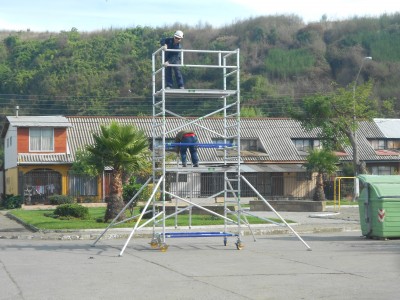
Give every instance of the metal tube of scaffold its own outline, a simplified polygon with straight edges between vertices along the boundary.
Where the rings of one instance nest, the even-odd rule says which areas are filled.
[[[307,249],[311,251],[311,249],[309,246],[297,233],[283,218],[263,197],[251,184],[245,177],[241,175],[241,177],[249,186],[267,205],[282,221],[296,236],[307,248]]]
[[[119,255],[121,257],[126,248],[129,242],[137,228],[143,216],[147,209],[147,208],[155,195],[160,185],[160,184],[163,180],[163,176],[162,175],[154,188],[152,193],[147,202],[135,225],[128,238]]]

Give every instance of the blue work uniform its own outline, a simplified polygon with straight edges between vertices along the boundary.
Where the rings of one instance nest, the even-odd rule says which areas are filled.
[[[165,81],[166,87],[173,88],[173,83],[172,72],[174,72],[176,82],[179,88],[183,88],[184,84],[183,77],[181,72],[180,67],[173,66],[167,66],[165,70]],[[170,64],[181,64],[181,52],[173,52],[165,51],[165,62],[168,62]],[[160,42],[161,46],[167,45],[167,49],[182,49],[180,42],[175,44],[173,36],[169,38],[163,38]]]
[[[198,167],[199,160],[197,150],[197,146],[195,145],[181,145],[181,146],[177,148],[180,153],[183,167],[184,166],[186,166],[187,154],[187,150],[188,148],[191,156],[192,165],[195,167]],[[194,132],[190,131],[180,131],[177,135],[175,139],[176,143],[188,143],[192,144],[194,143],[198,143],[198,139]]]

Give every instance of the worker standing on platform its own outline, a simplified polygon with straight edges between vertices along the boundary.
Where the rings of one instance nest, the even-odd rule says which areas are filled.
[[[187,150],[189,147],[189,150],[193,167],[198,167],[199,160],[198,157],[197,149],[197,145],[192,145],[198,143],[198,139],[196,135],[193,131],[188,130],[184,130],[177,133],[175,140],[176,143],[187,143],[190,145],[182,145],[177,147],[176,152],[180,153],[183,167],[186,167],[187,154]]]
[[[180,68],[176,66],[172,67],[167,65],[172,64],[181,64],[181,52],[173,51],[165,51],[165,65],[167,66],[165,70],[165,81],[167,89],[173,87],[173,83],[172,72],[173,71],[175,76],[176,82],[180,89],[184,89],[184,84],[183,77]],[[184,34],[181,30],[177,30],[174,35],[174,37],[165,38],[161,39],[160,44],[166,49],[183,49],[180,43],[183,38]]]

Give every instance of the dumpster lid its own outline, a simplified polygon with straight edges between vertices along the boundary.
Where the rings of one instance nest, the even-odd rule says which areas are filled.
[[[400,175],[361,175],[357,177],[364,183],[368,183],[375,192],[378,199],[382,200],[387,199],[391,201],[400,201]]]
[[[374,183],[396,183],[400,184],[400,175],[359,175],[358,178],[363,181],[371,184]]]

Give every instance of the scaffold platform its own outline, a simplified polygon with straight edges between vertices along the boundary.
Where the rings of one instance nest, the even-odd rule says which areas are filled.
[[[187,173],[194,173],[192,172],[200,173],[229,172],[237,172],[239,167],[230,165],[223,166],[225,165],[213,167],[211,166],[204,166],[194,167],[189,165],[186,167],[181,167],[183,166],[175,167],[166,167],[166,172]]]
[[[178,98],[210,98],[221,98],[221,99],[238,94],[236,90],[221,90],[199,89],[166,89],[164,90],[162,89],[155,92],[154,96],[156,97],[160,97],[164,95],[169,98],[169,97]]]

